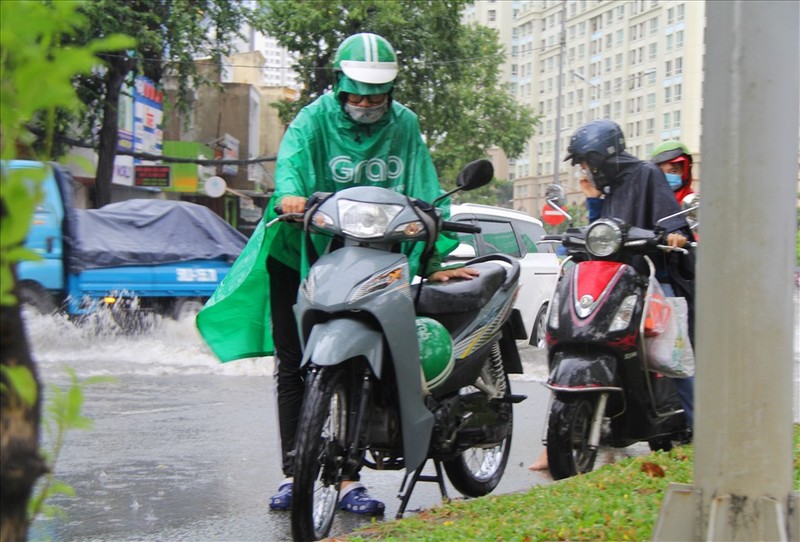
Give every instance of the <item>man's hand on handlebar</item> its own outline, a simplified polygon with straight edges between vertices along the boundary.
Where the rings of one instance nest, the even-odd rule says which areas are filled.
[[[687,237],[680,233],[670,233],[667,238],[667,245],[671,247],[680,248],[684,247],[689,241]]]
[[[470,280],[474,277],[480,274],[478,270],[470,267],[462,267],[460,268],[437,271],[428,276],[427,280],[434,282],[445,282],[451,279],[465,279]]]
[[[280,200],[280,207],[283,214],[299,213],[300,214],[304,213],[307,198],[296,196],[286,196]]]

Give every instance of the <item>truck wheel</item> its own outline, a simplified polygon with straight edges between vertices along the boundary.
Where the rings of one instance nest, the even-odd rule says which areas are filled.
[[[32,309],[37,313],[46,315],[53,314],[57,309],[55,301],[52,295],[38,284],[30,283],[21,283],[17,285],[17,292],[18,301],[20,306],[26,306]]]
[[[204,302],[199,298],[183,298],[176,300],[173,306],[172,315],[173,319],[179,321],[185,318],[196,316],[204,306]]]

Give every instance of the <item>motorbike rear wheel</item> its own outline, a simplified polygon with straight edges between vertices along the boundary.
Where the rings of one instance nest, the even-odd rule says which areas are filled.
[[[462,494],[469,497],[478,497],[483,496],[493,491],[498,484],[504,472],[510,453],[513,428],[513,412],[511,403],[502,403],[499,407],[507,417],[507,430],[505,438],[495,445],[489,444],[469,448],[453,460],[443,462],[446,473],[453,486]],[[488,385],[488,389],[494,388],[502,394],[508,393],[510,389],[508,376],[502,371],[502,377],[492,376],[492,371],[484,370],[481,377]],[[472,386],[464,390],[476,391]]]
[[[555,480],[567,478],[577,474],[589,472],[593,469],[598,450],[589,448],[589,439],[595,404],[590,399],[581,397],[568,402],[563,402],[557,399],[553,400],[550,415],[547,434],[547,448],[548,466],[551,474]]]
[[[329,533],[337,507],[344,453],[347,445],[348,421],[348,396],[345,385],[345,372],[339,368],[323,368],[316,374],[307,390],[298,424],[303,430],[298,432],[296,444],[295,471],[291,515],[294,540],[320,540]]]

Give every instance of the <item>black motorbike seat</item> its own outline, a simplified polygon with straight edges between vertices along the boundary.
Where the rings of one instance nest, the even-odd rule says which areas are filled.
[[[467,262],[467,266],[478,270],[480,275],[471,279],[457,279],[444,282],[427,282],[423,285],[416,311],[421,315],[434,316],[472,312],[484,307],[495,293],[507,279],[507,274],[516,271],[497,263],[487,262],[471,263]],[[417,290],[421,285],[415,285],[414,296]]]

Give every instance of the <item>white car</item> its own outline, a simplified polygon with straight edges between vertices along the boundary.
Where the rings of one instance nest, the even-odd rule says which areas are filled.
[[[541,348],[545,347],[545,320],[548,304],[553,292],[559,271],[559,259],[555,251],[555,245],[540,242],[545,232],[541,221],[523,212],[499,207],[475,204],[451,205],[451,221],[468,223],[482,228],[480,234],[457,233],[461,245],[448,256],[448,261],[463,260],[495,253],[502,253],[519,259],[521,268],[520,289],[514,308],[520,314],[523,330],[515,330],[516,339],[530,338],[530,345]]]

